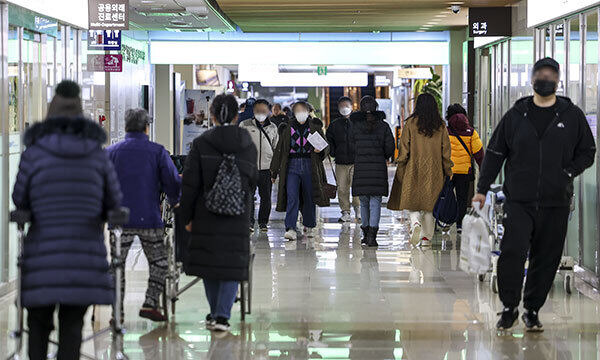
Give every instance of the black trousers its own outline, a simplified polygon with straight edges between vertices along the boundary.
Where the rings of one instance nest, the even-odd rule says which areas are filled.
[[[559,266],[563,251],[567,229],[570,207],[543,207],[537,208],[507,201],[504,206],[505,215],[504,222],[505,233],[500,245],[501,253],[498,262],[498,282],[500,299],[506,307],[517,307],[520,302],[525,263],[529,255],[529,262],[524,294],[524,307],[529,310],[538,311],[545,302]]]
[[[57,357],[58,360],[79,360],[82,337],[82,330],[85,313],[87,312],[88,306],[79,306],[59,305],[59,347]],[[49,334],[54,328],[53,321],[53,317],[56,305],[42,307],[31,307],[26,309],[28,314],[27,321],[29,332],[29,360],[47,360]]]
[[[271,198],[272,192],[272,183],[270,170],[259,170],[259,179],[257,185],[260,199],[260,203],[258,217],[258,221],[259,225],[267,225],[270,217],[272,202]],[[254,226],[255,220],[255,209],[252,205],[250,215],[250,224]],[[252,192],[253,197],[257,189],[256,188]],[[252,204],[254,205],[254,201]]]
[[[470,198],[469,200],[468,196],[471,183],[470,176],[466,174],[455,174],[452,178],[455,188],[455,192],[457,199],[458,207],[458,211],[457,228],[461,229],[463,219],[466,215],[466,211],[468,207]]]

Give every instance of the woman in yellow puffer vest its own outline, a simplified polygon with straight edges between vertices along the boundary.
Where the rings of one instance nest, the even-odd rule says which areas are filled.
[[[480,167],[484,157],[483,145],[477,132],[474,128],[470,126],[465,109],[459,104],[454,104],[448,107],[446,117],[448,121],[448,131],[451,144],[451,158],[454,165],[452,169],[455,188],[459,210],[459,217],[457,223],[457,229],[460,234],[462,222],[465,215],[469,200],[469,189],[471,184],[475,179],[475,170],[473,167],[473,159]]]

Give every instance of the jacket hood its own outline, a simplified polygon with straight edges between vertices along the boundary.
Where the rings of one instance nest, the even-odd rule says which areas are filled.
[[[323,123],[321,119],[314,117],[310,117],[310,115],[305,124],[310,124],[310,125],[322,127],[323,125]],[[293,114],[292,117],[290,119],[290,123],[295,123],[299,124],[299,123]]]
[[[462,133],[464,132],[468,132],[472,131],[472,127],[470,126],[468,118],[463,114],[454,114],[456,115],[451,116],[448,122],[448,124],[451,130]]]
[[[79,157],[84,156],[97,149],[106,141],[107,137],[104,129],[97,124],[83,117],[51,117],[44,121],[32,125],[26,132],[24,136],[24,144],[28,147],[33,145],[37,145],[54,154],[64,157]]]
[[[239,152],[249,146],[254,146],[251,138],[247,130],[234,125],[224,125],[215,127],[205,133],[205,138],[208,143],[219,152],[225,154],[230,154]]]
[[[359,112],[355,112],[350,115],[350,119],[354,121],[366,121],[367,117],[367,112],[363,111],[357,111]],[[386,116],[385,112],[379,110],[372,113],[374,115],[379,119],[377,120],[385,120]]]
[[[528,96],[520,99],[516,102],[513,108],[522,114],[526,113],[529,109],[530,104],[533,102],[533,96]],[[571,100],[567,97],[561,96],[557,96],[556,104],[557,108],[557,111],[559,114],[570,109],[574,105]]]

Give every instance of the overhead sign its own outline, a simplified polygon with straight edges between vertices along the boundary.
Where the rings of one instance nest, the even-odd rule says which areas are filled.
[[[86,16],[88,16],[88,0],[8,0],[8,2],[22,7],[35,12],[38,14],[55,19],[67,24],[73,25],[79,28],[87,29],[88,23]]]
[[[89,0],[89,30],[129,30],[129,0]]]
[[[398,69],[398,77],[408,79],[431,79],[432,75],[431,68],[427,67],[418,67],[416,68],[404,68]]]
[[[317,69],[317,74],[319,75],[326,76],[328,73],[328,67],[326,66],[318,66]]]
[[[123,59],[121,54],[96,55],[88,54],[87,61],[87,71],[96,72],[122,72],[123,66]]]
[[[512,22],[511,13],[511,7],[471,7],[469,10],[469,37],[486,36],[511,36],[511,26]]]
[[[90,30],[88,34],[88,50],[119,51],[121,50],[121,30]]]
[[[550,22],[564,17],[592,6],[599,5],[600,1],[596,0],[527,0],[527,26],[532,27]]]

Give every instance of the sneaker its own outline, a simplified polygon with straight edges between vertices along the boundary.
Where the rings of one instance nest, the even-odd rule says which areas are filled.
[[[285,232],[284,237],[284,238],[289,240],[292,241],[296,241],[297,239],[297,232],[293,229],[289,229]]]
[[[228,323],[228,319],[222,317],[218,317],[216,320],[214,327],[214,329],[215,331],[226,332],[230,330],[230,324]]]
[[[216,320],[210,315],[212,314],[207,314],[205,322],[205,326],[207,330],[214,330],[215,328]]]
[[[249,229],[250,233],[253,233],[255,229],[254,230],[254,226],[250,226]]]
[[[522,319],[525,325],[527,333],[528,332],[542,332],[544,331],[542,323],[539,320],[537,311],[527,310],[526,309],[522,316]]]
[[[342,216],[338,221],[342,223],[346,223],[351,221],[351,216],[349,211],[344,211],[342,214]]]
[[[411,245],[412,243],[415,247],[418,244],[421,238],[421,224],[417,222],[418,223],[414,223],[411,230]]]
[[[508,331],[512,329],[518,322],[518,308],[504,308],[502,312],[497,314],[501,316],[496,325],[497,330],[502,331]]]
[[[148,319],[155,322],[162,322],[167,321],[167,319],[165,315],[161,313],[158,309],[148,308],[142,308],[139,313],[140,317]]]
[[[457,228],[457,235],[461,235],[462,233],[462,229],[461,228]]]
[[[424,247],[429,247],[431,246],[431,242],[428,238],[424,237],[420,240],[419,246]]]
[[[267,232],[268,230],[268,228],[266,224],[261,224],[263,225],[259,225],[259,228],[261,232]]]

